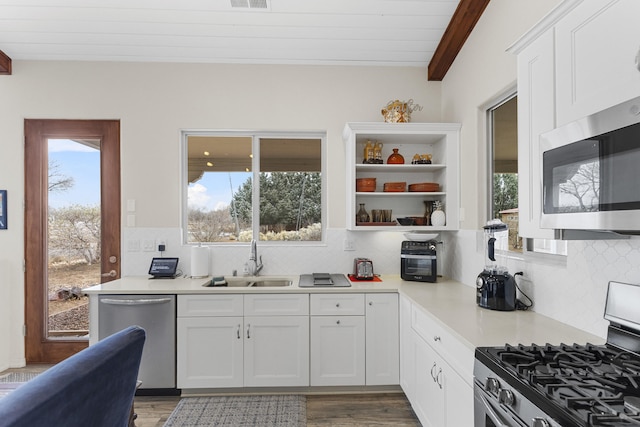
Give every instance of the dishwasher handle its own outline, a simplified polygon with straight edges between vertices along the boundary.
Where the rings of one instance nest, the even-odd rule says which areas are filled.
[[[168,303],[172,301],[172,298],[158,298],[136,299],[118,299],[104,298],[100,299],[100,303],[112,305],[125,305],[129,306],[138,305],[150,305]]]

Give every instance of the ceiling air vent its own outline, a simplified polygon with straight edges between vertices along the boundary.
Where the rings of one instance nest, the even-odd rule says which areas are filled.
[[[269,10],[269,0],[230,0],[232,8],[243,9],[248,9]]]

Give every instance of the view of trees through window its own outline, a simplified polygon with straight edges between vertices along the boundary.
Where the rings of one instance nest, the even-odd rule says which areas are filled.
[[[272,241],[319,241],[322,237],[322,183],[320,167],[321,138],[274,138],[241,136],[189,135],[187,139],[188,165],[187,242],[248,242],[253,238]],[[254,159],[253,154],[256,150],[260,152],[259,159]],[[253,183],[256,178],[259,182],[259,188],[254,189]],[[256,197],[259,203],[254,205]]]
[[[518,175],[517,162],[518,158],[517,147],[517,97],[513,96],[490,111],[492,146],[492,161],[491,165],[492,171],[492,189],[491,218],[497,218],[509,226],[509,250],[522,252],[522,239],[519,235],[518,194]]]

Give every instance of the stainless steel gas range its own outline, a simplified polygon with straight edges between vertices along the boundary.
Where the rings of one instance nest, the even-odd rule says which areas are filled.
[[[610,281],[607,295],[605,318],[610,321],[605,345],[582,344],[562,345],[507,345],[500,347],[480,347],[476,349],[474,371],[474,427],[525,427],[640,426],[640,286]]]

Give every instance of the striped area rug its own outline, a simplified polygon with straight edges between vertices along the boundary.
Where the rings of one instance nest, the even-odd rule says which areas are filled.
[[[8,382],[12,383],[21,382],[27,382],[35,377],[40,374],[37,372],[12,372],[5,375],[0,375],[0,382],[8,383]]]
[[[255,396],[230,396],[190,397],[182,398],[163,427],[189,427],[193,426],[240,427],[250,426],[257,427],[301,427],[306,426],[306,397],[301,395],[259,395]]]

